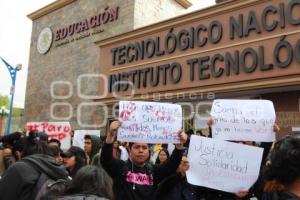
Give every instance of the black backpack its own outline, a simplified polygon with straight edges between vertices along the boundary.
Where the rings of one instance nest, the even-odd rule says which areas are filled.
[[[71,180],[71,178],[66,179],[62,179],[54,180],[48,176],[48,175],[43,172],[40,171],[33,163],[29,162],[26,160],[22,161],[24,162],[31,166],[35,170],[40,172],[40,175],[36,183],[34,188],[33,193],[35,197],[35,200],[49,200],[53,199],[54,196],[59,194],[61,192],[66,189]]]
[[[51,199],[51,197],[53,197],[57,195],[64,190],[65,190],[68,185],[70,181],[71,180],[64,179],[60,179],[56,180],[56,181],[48,177],[45,173],[41,173],[41,174],[35,186],[35,190],[34,191],[36,195],[35,200],[44,200]]]

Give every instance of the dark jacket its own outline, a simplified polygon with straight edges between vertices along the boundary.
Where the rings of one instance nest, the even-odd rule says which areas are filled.
[[[204,192],[204,196],[207,198],[205,199],[222,200],[248,200],[254,197],[258,198],[256,199],[260,199],[262,198],[263,188],[264,183],[262,175],[263,173],[262,169],[265,164],[267,158],[268,152],[269,152],[272,145],[272,143],[267,142],[263,142],[260,147],[264,148],[264,152],[263,154],[261,167],[260,174],[258,179],[250,189],[249,187],[249,191],[248,195],[242,198],[238,198],[235,194],[217,190],[205,188],[203,186]]]
[[[261,142],[260,147],[264,149],[262,158],[260,171],[258,179],[252,186],[253,187],[249,188],[249,192],[247,196],[243,198],[239,198],[234,194],[216,190],[205,188],[203,187],[205,191],[205,195],[207,199],[212,199],[219,200],[217,199],[224,200],[232,200],[236,199],[241,200],[248,200],[254,197],[258,199],[262,199],[264,183],[264,178],[263,176],[264,172],[264,168],[267,161],[267,157],[269,153],[273,143],[271,142]],[[212,137],[212,130],[210,126],[209,128],[209,136],[207,137]]]
[[[236,200],[238,199],[235,194],[230,193],[222,191],[206,188],[203,187],[203,194],[205,197],[205,199],[210,200]]]
[[[155,190],[158,183],[165,178],[175,173],[181,161],[182,151],[175,149],[172,154],[168,162],[158,166],[154,166],[148,163],[141,167],[136,166],[129,160],[125,162],[121,160],[114,159],[112,155],[112,144],[104,144],[102,151],[101,158],[101,163],[103,167],[114,180],[114,189],[116,200],[153,200],[155,195]]]
[[[158,186],[156,198],[160,200],[198,200],[202,198],[200,198],[201,193],[197,193],[197,191],[198,187],[192,185],[187,182],[186,177],[182,177],[181,175],[177,173],[163,180]]]
[[[298,197],[295,195],[291,193],[287,192],[275,192],[271,193],[264,193],[261,199],[262,200],[300,200],[300,197]]]
[[[295,195],[291,193],[287,192],[281,192],[283,193],[279,193],[279,195],[277,196],[279,196],[278,200],[300,200],[300,197],[298,197]]]
[[[91,161],[91,165],[96,165],[94,166],[102,167],[100,160],[100,153],[96,154],[93,158],[92,163]]]
[[[107,198],[95,196],[96,195],[85,195],[78,194],[74,195],[70,195],[57,198],[55,199],[58,200],[108,200]]]
[[[0,200],[16,199],[21,200],[31,200],[35,198],[35,185],[37,182],[42,171],[50,178],[54,180],[63,179],[67,179],[68,173],[64,167],[64,166],[57,164],[53,158],[49,156],[39,154],[35,154],[24,158],[11,166],[9,168],[3,175],[0,181]]]

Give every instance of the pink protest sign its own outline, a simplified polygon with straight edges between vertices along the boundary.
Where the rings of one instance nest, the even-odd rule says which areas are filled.
[[[59,140],[61,143],[61,148],[63,149],[67,149],[70,147],[71,143],[71,137],[70,135],[71,131],[71,127],[69,122],[28,122],[26,126],[27,131],[33,131],[46,132],[44,133],[48,134],[49,140],[54,138]]]
[[[121,101],[119,104],[119,119],[121,123],[121,126],[118,131],[118,140],[121,141],[131,142],[154,143],[179,143],[179,138],[177,133],[182,127],[182,109],[180,105],[165,103],[148,102],[136,101]]]

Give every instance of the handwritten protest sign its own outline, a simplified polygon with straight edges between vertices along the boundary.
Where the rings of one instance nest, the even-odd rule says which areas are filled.
[[[212,107],[211,111],[211,115],[213,119],[212,134],[213,138],[225,140],[242,141],[252,141],[271,142],[275,140],[275,134],[273,130],[273,126],[275,122],[275,113],[272,101],[264,100],[215,100]]]
[[[258,177],[263,152],[263,148],[254,147],[220,140],[192,135],[188,155],[188,159],[190,163],[190,167],[187,173],[187,181],[192,184],[234,193],[247,190],[254,184]]]
[[[118,140],[121,141],[132,142],[155,143],[179,143],[179,138],[177,133],[182,127],[182,109],[180,105],[164,103],[147,102],[131,101],[121,101],[119,104],[119,119],[121,123],[121,126],[118,130]]]
[[[71,127],[69,122],[30,122],[26,124],[26,127],[27,131],[33,131],[46,132],[44,133],[48,134],[49,140],[54,138],[59,140],[61,143],[61,148],[63,149],[67,149],[70,147],[71,143],[71,137],[70,135],[71,131]]]
[[[75,130],[74,133],[73,142],[73,146],[77,146],[83,149],[84,149],[84,136],[87,135],[94,135],[100,137],[100,130]]]

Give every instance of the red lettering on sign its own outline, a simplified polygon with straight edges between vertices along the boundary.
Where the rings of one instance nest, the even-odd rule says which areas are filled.
[[[60,132],[62,127],[60,124],[58,127],[57,125],[57,131]]]
[[[26,126],[26,130],[30,131],[34,131],[37,130],[39,125],[37,124],[30,124]]]
[[[59,133],[58,135],[58,139],[61,140],[63,140],[66,136],[66,134],[64,133]]]
[[[50,132],[54,132],[55,130],[55,125],[49,125],[48,130]]]
[[[48,123],[46,122],[44,122],[40,125],[42,125],[43,131],[44,133],[47,127],[48,127]]]
[[[56,134],[51,134],[49,135],[49,139],[53,139],[54,138],[60,140],[64,140],[62,139],[66,138],[67,135],[64,133],[60,133]]]
[[[64,126],[64,131],[65,133],[69,133],[70,131],[70,127],[66,126],[65,128]]]

